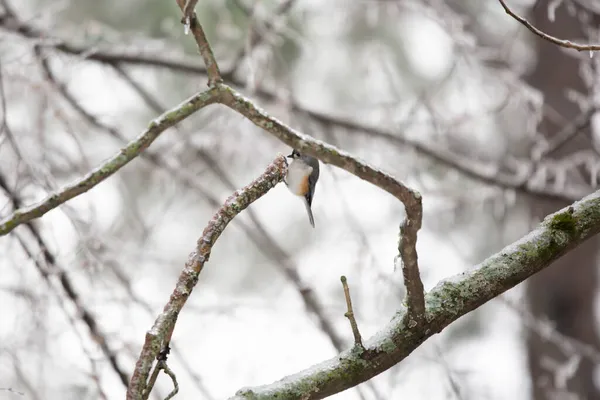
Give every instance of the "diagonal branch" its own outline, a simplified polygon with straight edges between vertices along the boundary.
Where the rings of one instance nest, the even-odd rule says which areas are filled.
[[[560,39],[550,35],[537,28],[533,25],[525,18],[517,14],[506,4],[505,0],[498,0],[506,13],[524,26],[533,33],[543,39],[561,47],[574,49],[578,51],[596,51],[600,50],[600,44],[580,44],[567,40]]]
[[[185,24],[186,29],[190,29],[198,46],[199,51],[203,59],[208,75],[208,86],[213,87],[217,84],[223,81],[219,68],[212,50],[207,40],[206,36],[202,27],[199,23],[194,8],[195,4],[198,0],[177,0],[177,3],[181,9],[184,15],[181,22]]]
[[[145,389],[150,370],[154,361],[163,347],[168,345],[168,339],[172,334],[178,315],[183,308],[198,280],[199,275],[209,258],[214,244],[231,220],[242,211],[265,194],[282,180],[287,170],[286,159],[282,156],[278,156],[267,168],[261,176],[245,187],[230,196],[208,224],[198,241],[196,250],[191,253],[172,294],[162,313],[158,316],[152,328],[147,332],[144,344],[137,362],[128,388],[127,395],[128,400],[141,399]]]
[[[217,90],[213,88],[193,96],[181,104],[152,121],[144,132],[113,156],[82,178],[54,192],[38,203],[14,211],[11,215],[0,221],[0,236],[6,235],[19,225],[39,217],[69,200],[89,190],[112,175],[139,155],[164,131],[200,109],[217,101]]]
[[[310,400],[321,399],[355,386],[385,371],[403,360],[426,340],[462,316],[477,308],[547,267],[558,258],[600,232],[600,190],[582,200],[547,217],[536,229],[468,271],[441,281],[425,297],[427,308],[427,330],[414,331],[405,322],[406,311],[400,311],[389,324],[364,343],[365,351],[348,350],[333,358],[271,384],[239,390],[230,400],[266,399],[295,399]]]

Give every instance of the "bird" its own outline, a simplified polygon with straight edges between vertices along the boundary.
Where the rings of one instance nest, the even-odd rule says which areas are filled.
[[[314,196],[317,181],[318,181],[320,171],[319,166],[319,161],[314,157],[302,154],[298,151],[294,149],[291,154],[286,157],[293,160],[288,167],[285,182],[290,191],[295,195],[302,197],[306,208],[311,226],[315,227],[314,219],[311,207]]]

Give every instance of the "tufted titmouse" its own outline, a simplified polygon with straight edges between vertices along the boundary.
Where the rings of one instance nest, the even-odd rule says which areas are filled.
[[[286,184],[292,193],[302,197],[308,213],[310,223],[313,228],[315,227],[311,206],[316,186],[319,176],[319,163],[316,158],[306,155],[300,154],[297,150],[293,150],[293,152],[287,157],[293,159],[289,166],[285,181]]]

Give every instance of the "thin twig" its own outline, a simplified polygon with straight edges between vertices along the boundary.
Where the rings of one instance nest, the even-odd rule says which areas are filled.
[[[592,117],[597,111],[596,107],[587,106],[580,114],[567,124],[549,140],[542,145],[535,148],[532,153],[532,158],[535,162],[555,153],[558,150],[566,143],[578,134],[580,131],[589,126]]]
[[[238,53],[238,54],[233,57],[233,61],[230,68],[232,73],[238,69],[241,62],[246,56],[250,56],[254,48],[256,48],[261,45],[261,43],[265,41],[266,34],[260,34],[254,25],[255,25],[251,19],[250,24],[247,42],[247,46],[243,46]],[[295,3],[295,0],[283,0],[277,7],[272,18],[280,18],[292,8]],[[241,0],[236,0],[235,3],[238,8],[245,13],[248,18],[254,17],[252,10],[245,6]],[[266,30],[271,31],[275,31],[275,23],[270,20],[265,20],[264,22]]]
[[[132,65],[142,65],[168,68],[176,71],[193,74],[207,74],[206,68],[199,64],[197,59],[179,57],[175,60],[172,56],[156,53],[150,54],[139,51],[132,51],[127,49],[117,50],[102,49],[100,48],[73,43],[55,37],[49,32],[38,28],[33,25],[18,19],[13,15],[4,14],[0,16],[0,27],[5,30],[35,41],[38,44],[43,47],[53,48],[61,52],[86,59],[108,64],[126,63]]]
[[[194,37],[201,55],[205,64],[208,76],[208,86],[212,88],[217,84],[223,81],[218,65],[211,47],[209,44],[203,29],[198,20],[196,14],[193,9],[194,3],[198,0],[176,0],[184,15],[182,18],[182,22],[186,27],[190,29]],[[189,4],[192,4],[191,9],[189,8]]]
[[[179,312],[181,311],[195,286],[206,262],[208,262],[212,249],[218,238],[232,219],[252,203],[260,198],[283,179],[287,170],[286,159],[280,154],[267,168],[261,176],[242,189],[230,196],[208,224],[199,240],[195,251],[191,253],[187,262],[179,277],[178,281],[174,290],[162,313],[158,316],[152,328],[147,332],[144,344],[134,370],[127,393],[127,400],[134,400],[142,399],[142,395],[147,386],[147,380],[153,363],[163,347],[167,344],[168,338],[173,331]]]
[[[178,392],[179,391],[179,387],[178,382],[176,376],[173,371],[169,368],[165,361],[164,363],[163,361],[163,371],[170,377],[173,384],[173,389],[165,398],[165,400],[169,400],[175,396]]]
[[[354,338],[354,345],[364,349],[361,336],[358,327],[353,310],[350,294],[349,287],[345,276],[341,276],[341,280],[344,292],[347,308],[347,312],[343,315],[349,320],[353,334]]]
[[[25,393],[11,388],[9,387],[5,387],[7,388],[0,388],[0,391],[3,391],[11,393],[16,395],[25,396]]]
[[[159,374],[160,373],[162,361],[158,361],[149,377],[147,384],[142,394],[142,400],[147,400],[149,397],[150,393],[154,387]]]
[[[523,25],[533,33],[543,39],[561,47],[574,49],[578,51],[595,51],[600,50],[600,44],[580,44],[567,40],[559,39],[544,32],[534,26],[528,21],[514,12],[506,3],[505,0],[498,0],[506,13]]]
[[[563,334],[554,327],[551,321],[542,319],[536,316],[519,302],[510,299],[504,296],[502,296],[497,299],[506,306],[510,308],[521,316],[524,326],[536,334],[544,341],[552,342],[566,357],[576,353],[596,364],[600,363],[600,351],[593,346]]]

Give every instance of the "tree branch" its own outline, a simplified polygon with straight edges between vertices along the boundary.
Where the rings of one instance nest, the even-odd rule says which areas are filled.
[[[561,256],[600,232],[600,190],[582,200],[547,217],[536,229],[468,271],[441,281],[425,296],[427,329],[416,331],[407,326],[405,322],[406,309],[398,312],[388,325],[364,343],[365,349],[360,352],[349,350],[327,361],[268,385],[241,389],[230,400],[265,399],[299,399],[306,400],[321,399],[355,386],[385,371],[404,359],[432,335],[440,332],[451,323],[525,280],[546,267]]]
[[[195,251],[191,253],[172,294],[163,311],[157,318],[152,328],[147,332],[144,344],[137,362],[128,388],[127,395],[128,400],[138,400],[142,398],[151,367],[162,348],[167,345],[179,314],[185,304],[197,282],[199,275],[209,258],[213,246],[218,238],[232,219],[252,203],[261,197],[282,180],[287,170],[286,159],[280,155],[270,164],[262,175],[247,186],[230,196],[208,224],[199,240]]]
[[[78,195],[89,190],[112,175],[140,154],[164,131],[200,109],[217,101],[218,91],[213,88],[193,96],[178,106],[167,112],[151,122],[145,131],[109,159],[82,178],[54,192],[38,203],[14,211],[11,215],[0,221],[0,236],[6,235],[19,225],[40,217],[55,208]]]
[[[118,361],[118,353],[110,348],[108,339],[109,335],[104,331],[94,315],[84,304],[79,293],[64,267],[60,265],[56,257],[51,251],[38,228],[34,225],[33,221],[28,221],[24,225],[33,237],[41,253],[46,266],[42,265],[38,259],[29,249],[25,242],[21,243],[23,249],[34,263],[38,272],[51,290],[53,287],[51,279],[53,275],[57,277],[59,283],[65,294],[77,311],[77,317],[87,326],[91,342],[98,344],[113,370],[119,378],[120,381],[126,388],[129,381],[129,376],[121,366]],[[4,175],[0,174],[0,187],[7,195],[14,208],[18,208],[21,204],[21,200],[15,191],[11,189]],[[61,298],[60,293],[57,293],[57,297]],[[68,315],[66,308],[64,312]]]
[[[203,29],[199,23],[194,8],[194,7],[198,0],[176,0],[183,13],[182,22],[186,27],[190,29],[198,46],[199,51],[203,59],[208,75],[208,86],[213,87],[217,84],[223,81],[220,71],[211,47],[208,42]]]
[[[199,0],[186,0],[185,4],[182,10],[185,18],[188,19],[195,18],[195,13],[194,9],[198,1]]]
[[[349,320],[353,334],[354,338],[354,345],[363,348],[362,339],[354,313],[352,305],[350,293],[349,288],[346,277],[342,275],[341,281],[343,288],[347,307],[347,311],[344,315]]]
[[[533,33],[543,39],[561,47],[574,49],[578,51],[595,51],[600,50],[600,44],[581,44],[557,38],[546,33],[537,28],[524,18],[517,14],[506,4],[505,0],[498,0],[506,13],[524,26]]]

